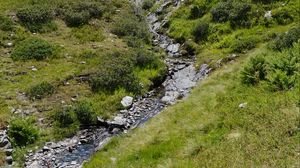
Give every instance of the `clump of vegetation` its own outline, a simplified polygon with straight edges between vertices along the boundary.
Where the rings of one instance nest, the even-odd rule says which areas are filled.
[[[65,13],[64,18],[67,25],[71,27],[78,27],[88,23],[90,18],[90,14],[86,11],[79,12],[73,11],[69,11]]]
[[[132,14],[124,14],[124,15],[116,20],[115,24],[112,29],[112,32],[117,35],[121,37],[131,36],[136,38],[141,39],[145,42],[148,43],[150,42],[150,32],[149,34],[147,23],[146,25],[145,21],[141,20],[136,16]]]
[[[118,52],[116,52],[111,55],[108,56],[108,59],[105,60],[101,66],[99,71],[97,75],[96,75],[90,80],[90,84],[91,88],[94,92],[101,91],[105,92],[108,91],[112,92],[120,88],[123,88],[131,92],[138,93],[140,90],[139,82],[136,76],[134,75],[133,70],[133,61],[127,56]]]
[[[34,120],[33,120],[29,118],[24,118],[26,119],[13,119],[9,124],[8,134],[11,139],[12,140],[14,145],[19,146],[26,146],[26,145],[34,143],[38,138],[39,136],[39,132],[37,128],[34,124]]]
[[[47,82],[43,82],[41,83],[36,85],[32,87],[27,91],[27,95],[33,100],[37,99],[41,99],[45,97],[54,93],[55,89],[55,87],[51,84]]]
[[[241,77],[242,81],[244,84],[253,85],[258,84],[261,80],[265,80],[266,79],[267,71],[267,66],[266,61],[264,57],[260,55],[250,59],[250,61],[244,68],[244,69],[241,73]]]
[[[284,9],[274,11],[274,13],[272,17],[274,18],[279,25],[286,25],[294,21],[294,18],[287,9],[284,8]]]
[[[144,1],[143,2],[142,7],[144,10],[148,10],[152,8],[154,6],[155,2],[155,0],[146,0]]]
[[[209,34],[209,24],[207,23],[202,23],[198,24],[195,28],[193,32],[193,36],[195,37],[195,41],[198,42],[198,41],[202,41],[206,40]]]
[[[74,112],[71,107],[63,107],[60,109],[55,111],[53,118],[55,122],[55,123],[58,127],[63,128],[69,127],[76,122],[76,117],[74,113]]]
[[[255,47],[259,40],[256,38],[251,36],[247,36],[247,37],[238,38],[233,41],[231,46],[230,47],[233,53],[234,52],[241,53],[242,51],[249,50],[255,48]]]
[[[29,59],[42,60],[48,58],[54,55],[55,48],[54,47],[54,46],[46,41],[36,38],[29,38],[21,42],[16,46],[12,52],[11,56],[13,60],[31,60]]]
[[[92,107],[91,103],[85,102],[80,102],[76,104],[74,110],[76,116],[78,120],[82,126],[89,126],[95,124],[96,120],[96,114],[92,108]]]
[[[22,24],[31,31],[34,32],[40,32],[44,24],[49,24],[53,18],[53,11],[48,7],[44,5],[29,5],[31,6],[26,6],[22,8],[17,11],[17,16]]]
[[[81,42],[83,43],[86,42],[90,42],[103,41],[105,37],[104,36],[102,31],[101,28],[96,27],[87,25],[83,26],[79,28],[76,28],[72,29],[72,36],[73,36]]]
[[[11,31],[13,30],[15,25],[14,24],[12,20],[7,17],[0,15],[0,30],[7,31]]]
[[[300,37],[300,31],[299,27],[295,28],[294,28],[285,33],[283,33],[277,36],[274,40],[270,45],[273,50],[281,51],[287,48],[288,48],[292,47],[295,42],[297,42]]]
[[[94,58],[98,55],[95,51],[91,50],[84,50],[81,54],[80,52],[80,57],[85,58]]]
[[[156,59],[157,59],[153,52],[146,50],[139,49],[136,53],[136,58],[135,62],[136,66],[143,68],[144,68],[148,66],[155,68],[157,65],[155,63]]]
[[[191,19],[195,19],[200,18],[207,12],[207,6],[204,4],[200,4],[202,5],[193,5],[191,8],[190,14],[189,18]]]

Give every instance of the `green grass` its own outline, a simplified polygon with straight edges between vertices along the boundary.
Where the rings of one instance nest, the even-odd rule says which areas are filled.
[[[299,93],[298,89],[282,92],[271,92],[266,90],[263,86],[249,87],[241,84],[239,76],[240,72],[240,68],[250,57],[267,51],[263,46],[252,51],[234,63],[225,66],[221,69],[216,71],[203,81],[195,88],[187,99],[167,109],[140,128],[120,137],[113,138],[111,142],[99,152],[93,156],[90,162],[86,163],[84,167],[88,168],[99,167],[212,167],[299,167],[299,156],[298,152],[299,146],[300,134],[297,130],[299,126],[299,107],[297,107]],[[247,102],[247,107],[243,109],[239,108],[239,104]]]

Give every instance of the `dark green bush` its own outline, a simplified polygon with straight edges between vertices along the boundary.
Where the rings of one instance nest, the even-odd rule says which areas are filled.
[[[275,11],[272,17],[274,18],[279,25],[285,25],[290,23],[294,21],[294,19],[292,15],[291,15],[287,9],[281,9],[283,10]]]
[[[85,11],[78,12],[74,11],[69,11],[65,13],[64,19],[67,25],[67,26],[74,27],[78,27],[88,23],[90,18],[90,16],[89,12]]]
[[[278,69],[275,69],[273,72],[269,73],[268,77],[267,79],[269,88],[274,91],[279,91],[288,90],[294,86],[297,81],[296,75],[292,76],[287,75],[287,73]]]
[[[197,25],[196,25],[195,29],[193,31],[193,35],[195,39],[196,42],[201,41],[202,41],[206,40],[209,34],[209,24],[207,23],[201,23]]]
[[[15,145],[20,146],[26,146],[26,145],[34,143],[38,138],[39,136],[39,132],[37,128],[36,126],[35,128],[33,121],[30,119],[13,119],[9,124],[8,134],[11,139]]]
[[[133,70],[133,61],[125,55],[123,55],[117,52],[111,55],[109,55],[107,59],[103,62],[97,75],[93,76],[90,82],[91,89],[95,92],[100,91],[109,91],[111,92],[116,90],[119,88],[123,88],[130,92],[139,93],[140,89],[139,82],[136,76],[134,75]]]
[[[154,69],[155,67],[156,66],[158,65],[155,65],[155,60],[156,58],[153,52],[147,50],[143,50],[141,49],[136,52],[136,65],[139,67],[143,68],[149,66],[153,67]]]
[[[132,14],[125,14],[121,16],[123,17],[118,18],[115,23],[112,29],[112,32],[117,35],[121,37],[132,36],[136,38],[141,39],[145,42],[148,43],[150,42],[150,34],[148,30],[148,26],[145,21],[146,20],[141,20],[136,16]]]
[[[14,28],[14,23],[7,17],[0,15],[0,30],[7,31],[12,31]]]
[[[96,2],[88,2],[82,1],[84,2],[77,3],[72,6],[72,9],[78,12],[82,12],[85,11],[89,13],[90,17],[95,18],[101,17],[103,13],[103,9],[104,10],[101,4],[102,3]]]
[[[275,39],[270,45],[270,47],[274,50],[281,51],[287,48],[288,48],[292,47],[294,43],[298,41],[300,37],[300,31],[299,27],[295,28],[294,28],[289,31],[285,33],[280,34],[279,36],[275,38]]]
[[[207,11],[207,7],[204,5],[193,5],[191,8],[190,16],[189,17],[190,19],[194,19],[201,18]]]
[[[62,107],[61,109],[57,109],[54,113],[53,117],[55,125],[61,128],[65,128],[70,127],[74,124],[76,123],[76,117],[72,108],[70,107]]]
[[[231,51],[234,52],[241,53],[241,52],[255,48],[256,45],[258,41],[258,39],[254,37],[248,36],[250,37],[244,37],[235,39],[230,47],[231,47]]]
[[[11,56],[13,60],[31,60],[29,59],[41,60],[45,59],[54,55],[54,46],[52,45],[46,41],[36,38],[29,38],[17,44],[17,45],[13,50]]]
[[[242,84],[243,83],[249,85],[253,85],[258,84],[261,80],[265,80],[266,79],[267,71],[267,64],[265,58],[262,56],[257,56],[255,57],[250,59],[250,62],[246,65],[241,73]]]
[[[230,13],[233,7],[232,2],[230,1],[226,1],[224,2],[220,2],[213,7],[215,8],[212,8],[211,12],[213,21],[216,22],[224,22],[228,21]]]
[[[17,12],[17,16],[22,24],[26,27],[31,31],[37,32],[38,31],[41,29],[42,29],[43,24],[50,23],[53,18],[53,12],[49,7],[41,5],[30,5],[32,6],[27,6],[18,10]]]
[[[75,114],[78,120],[83,126],[87,126],[95,124],[96,120],[96,114],[92,108],[92,105],[90,103],[86,102],[81,102],[77,103],[74,109]]]
[[[35,99],[41,99],[45,97],[54,93],[55,89],[55,87],[49,83],[47,82],[43,82],[41,83],[36,85],[32,87],[27,91],[27,95],[32,99],[34,100]]]
[[[142,7],[144,10],[148,10],[152,8],[155,3],[155,0],[144,0],[142,6]]]

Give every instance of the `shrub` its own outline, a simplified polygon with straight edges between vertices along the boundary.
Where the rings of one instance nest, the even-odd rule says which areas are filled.
[[[71,125],[76,123],[76,119],[73,109],[70,107],[62,107],[62,108],[55,111],[53,117],[55,124],[56,125],[61,128],[66,128],[71,126]]]
[[[144,10],[148,10],[152,8],[155,3],[155,0],[144,0],[142,6],[142,7]]]
[[[292,15],[290,14],[288,10],[284,8],[284,9],[278,11],[274,11],[273,14],[273,16],[272,16],[276,21],[279,25],[285,25],[290,23],[294,21],[294,19]]]
[[[96,114],[92,108],[92,105],[90,103],[86,102],[80,102],[76,104],[74,111],[77,118],[80,123],[85,126],[93,125],[95,123],[96,119]]]
[[[287,73],[278,69],[275,70],[267,76],[267,79],[269,88],[274,91],[280,91],[287,90],[293,87],[295,84],[297,80],[296,75],[291,76],[287,75]]]
[[[207,23],[201,23],[197,25],[193,31],[193,35],[194,37],[196,42],[201,41],[202,41],[206,40],[209,34],[209,24]]]
[[[13,60],[28,60],[33,59],[38,60],[42,60],[49,57],[53,56],[54,52],[54,46],[53,46],[49,43],[46,41],[36,38],[30,38],[21,42],[16,46],[12,52],[11,56]]]
[[[154,64],[155,60],[155,55],[151,51],[145,50],[144,50],[141,49],[136,52],[136,65],[142,68],[143,68],[147,66],[152,66],[154,69],[156,65]]]
[[[39,135],[38,129],[34,126],[33,121],[29,119],[13,119],[9,124],[8,134],[9,136],[12,140],[15,145],[20,146],[25,146],[33,143],[38,139]]]
[[[193,5],[191,8],[190,14],[189,18],[191,19],[195,19],[200,18],[207,12],[207,7],[204,5]]]
[[[300,31],[299,26],[298,28],[294,28],[289,31],[285,33],[280,34],[279,36],[274,39],[274,40],[270,45],[270,46],[273,50],[282,51],[283,49],[292,47],[295,42],[297,42],[300,37]]]
[[[233,9],[232,2],[230,1],[226,1],[224,2],[220,2],[216,5],[215,6],[211,11],[213,21],[216,22],[224,22],[228,21],[230,12],[231,12],[232,7]]]
[[[242,51],[249,50],[255,48],[256,44],[258,41],[258,39],[254,37],[250,37],[252,36],[248,37],[244,37],[236,39],[234,41],[230,47],[232,52],[236,52],[241,53]]]
[[[17,16],[23,25],[29,29],[31,31],[39,31],[39,29],[41,29],[43,24],[45,24],[49,22],[53,19],[53,14],[52,10],[48,7],[41,5],[30,5],[32,6],[27,6],[18,10],[17,12]]]
[[[246,65],[241,73],[241,75],[242,83],[250,85],[254,85],[259,83],[261,80],[265,80],[267,73],[267,66],[265,58],[262,56],[257,56],[255,57],[250,59],[250,62]]]
[[[103,41],[105,37],[104,36],[102,31],[101,28],[95,27],[88,25],[86,25],[79,28],[76,28],[72,29],[72,36],[73,36],[81,42],[83,43],[86,42],[90,42]]]
[[[0,15],[0,30],[7,31],[12,31],[14,28],[14,23],[8,18],[4,16]]]
[[[88,23],[90,18],[90,16],[89,12],[85,11],[79,12],[73,11],[69,11],[65,13],[64,19],[67,25],[68,26],[72,27],[76,27],[81,26]]]
[[[136,16],[132,14],[125,14],[121,16],[123,17],[118,18],[115,23],[112,29],[112,32],[117,35],[121,37],[130,36],[137,37],[135,38],[142,39],[144,42],[149,43],[150,41],[150,34],[148,30],[148,27],[145,21],[143,20],[138,20],[140,19]]]
[[[82,12],[85,11],[89,13],[90,17],[95,18],[101,17],[103,13],[103,8],[101,4],[102,3],[96,2],[79,2],[81,3],[76,3],[76,4],[72,6],[72,9],[78,12]]]
[[[80,55],[80,57],[85,58],[93,58],[97,56],[98,54],[95,52],[91,50],[84,50]]]
[[[32,99],[34,100],[35,99],[41,99],[45,97],[54,93],[55,89],[55,87],[49,83],[47,82],[43,82],[41,83],[36,85],[32,87],[27,91],[27,95]]]
[[[128,58],[129,57],[125,55],[121,55],[121,54],[117,52],[109,56],[100,68],[100,69],[97,75],[93,76],[90,82],[91,89],[95,92],[100,91],[114,91],[120,88],[123,88],[130,92],[139,93],[140,89],[139,83],[137,77],[134,75],[133,70],[133,65],[132,60]]]

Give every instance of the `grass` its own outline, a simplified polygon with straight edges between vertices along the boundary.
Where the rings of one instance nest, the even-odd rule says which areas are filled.
[[[299,90],[296,89],[284,92],[269,92],[263,86],[249,87],[241,84],[239,78],[240,68],[250,57],[266,51],[265,46],[261,46],[233,63],[225,66],[221,69],[216,71],[203,81],[195,88],[187,99],[167,109],[140,128],[129,133],[115,138],[103,149],[92,157],[91,161],[85,164],[85,168],[102,167],[220,167],[299,167],[299,144],[300,134],[297,130],[299,126],[299,108],[297,105]],[[239,104],[247,102],[247,107],[243,109],[239,108]]]

